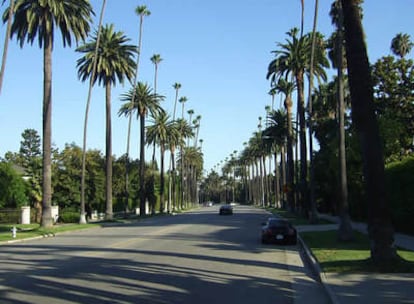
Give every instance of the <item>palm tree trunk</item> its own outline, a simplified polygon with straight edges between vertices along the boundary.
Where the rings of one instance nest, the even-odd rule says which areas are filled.
[[[306,130],[305,108],[304,101],[304,89],[303,74],[299,74],[296,78],[298,94],[298,106],[299,122],[300,156],[300,206],[302,213],[307,216],[308,207],[307,205],[308,199],[307,170],[308,172],[307,155]]]
[[[86,224],[87,220],[86,221],[85,202],[85,186],[86,164],[86,148],[87,130],[89,110],[90,106],[93,83],[95,78],[96,72],[97,60],[100,41],[100,35],[101,31],[104,12],[106,4],[106,0],[104,0],[102,4],[100,15],[100,19],[99,21],[97,38],[94,55],[94,59],[93,63],[92,72],[89,84],[87,100],[85,113],[83,139],[82,160],[81,183],[81,206],[80,219],[79,224]]]
[[[310,169],[310,195],[309,199],[310,207],[310,212],[309,217],[310,223],[317,223],[317,215],[315,197],[314,171],[313,156],[313,102],[312,97],[313,85],[314,63],[315,52],[316,36],[316,31],[318,12],[319,1],[315,0],[315,6],[313,26],[312,34],[311,55],[310,63],[309,80],[309,84],[308,99],[309,125],[308,129],[309,133],[309,147]]]
[[[105,218],[110,221],[113,217],[112,200],[112,140],[111,107],[111,85],[109,81],[106,85],[106,211]]]
[[[163,144],[161,144],[160,149],[161,158],[160,161],[160,171],[161,169],[160,178],[160,213],[164,213],[165,206],[164,205],[165,198],[164,197],[164,189],[165,185],[164,172],[164,159],[165,149]]]
[[[347,177],[346,154],[345,131],[344,120],[345,116],[344,93],[343,64],[343,32],[342,34],[343,23],[342,10],[340,6],[339,12],[339,26],[337,30],[337,62],[338,68],[337,72],[338,84],[338,104],[339,126],[339,151],[340,171],[339,169],[340,177],[340,193],[339,208],[340,222],[338,230],[338,239],[342,241],[349,241],[354,238],[353,231],[349,214],[348,194]]]
[[[280,157],[281,159],[281,185],[286,185],[287,181],[286,176],[286,162],[285,145],[287,144],[282,144],[281,147]],[[285,204],[287,200],[285,191],[281,191],[281,198],[282,202],[280,206],[280,207],[284,208],[286,207]]]
[[[140,191],[139,189],[140,197],[140,216],[145,216],[146,214],[146,204],[145,183],[145,112],[141,112],[143,113],[140,113],[140,174],[139,172],[140,180]]]
[[[274,188],[275,194],[275,202],[274,207],[279,208],[280,206],[280,177],[279,166],[277,160],[277,153],[275,150],[274,154],[275,178]]]
[[[51,180],[52,176],[51,163],[51,138],[52,132],[51,128],[52,124],[52,49],[53,44],[51,35],[49,34],[44,46],[44,65],[43,69],[44,74],[43,91],[43,182],[42,189],[43,193],[42,204],[42,218],[41,225],[44,229],[53,226],[53,221],[51,213],[51,205],[52,189]]]
[[[373,107],[373,90],[370,69],[358,5],[356,0],[342,0],[346,45],[346,53],[348,65],[348,71],[351,93],[352,113],[353,121],[359,134],[361,144],[368,206],[368,233],[370,241],[371,253],[371,259],[379,265],[398,258],[394,244],[394,232],[391,221],[385,184],[385,173],[382,146],[377,123]]]
[[[9,8],[7,26],[5,38],[3,51],[1,68],[0,73],[0,93],[1,95],[3,81],[5,70],[7,57],[9,41],[10,41],[11,30],[12,22],[13,17],[15,0],[10,0],[10,4]]]
[[[287,178],[286,189],[288,206],[291,211],[295,210],[295,201],[294,188],[293,190],[294,184],[295,168],[294,164],[293,155],[293,141],[292,118],[292,103],[289,96],[286,96],[285,106],[287,110],[287,121],[288,127],[287,125],[288,130],[287,143],[287,175],[286,173]]]

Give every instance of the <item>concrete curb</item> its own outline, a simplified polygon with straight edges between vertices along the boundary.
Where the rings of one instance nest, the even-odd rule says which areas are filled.
[[[330,299],[332,304],[340,304],[340,303],[336,295],[329,284],[327,278],[325,274],[321,269],[319,264],[314,256],[310,250],[302,239],[298,233],[298,240],[307,263],[311,267],[311,271],[316,275],[319,282],[321,282],[321,283],[324,288]]]
[[[55,237],[55,234],[51,233],[47,234],[45,234],[40,236],[25,238],[20,239],[16,239],[5,241],[0,242],[0,246],[3,245],[18,243],[34,240],[41,239],[49,237]]]

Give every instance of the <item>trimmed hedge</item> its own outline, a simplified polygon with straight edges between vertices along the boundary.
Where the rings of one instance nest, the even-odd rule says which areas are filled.
[[[414,235],[414,227],[413,223],[414,215],[414,156],[410,156],[400,161],[388,164],[385,170],[388,193],[388,197],[391,208],[393,223],[396,230],[400,232],[408,233]]]

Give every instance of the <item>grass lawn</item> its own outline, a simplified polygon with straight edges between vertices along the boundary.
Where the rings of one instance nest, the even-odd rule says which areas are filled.
[[[402,260],[393,263],[379,266],[373,264],[370,258],[369,241],[367,236],[355,231],[355,240],[350,242],[339,242],[337,239],[337,231],[324,231],[320,232],[302,232],[300,235],[306,244],[315,256],[324,272],[375,272],[414,273],[414,252],[398,248],[398,253]]]
[[[296,214],[293,213],[286,210],[273,208],[267,208],[268,211],[281,217],[288,219],[294,226],[301,225],[306,225],[310,224],[308,219],[301,217],[300,217]],[[318,224],[322,225],[327,224],[332,224],[332,222],[323,219],[319,219]]]
[[[22,239],[41,236],[52,235],[56,233],[74,230],[84,229],[101,226],[99,224],[92,223],[94,224],[86,224],[82,225],[78,224],[58,224],[49,229],[45,229],[41,228],[39,224],[19,225],[0,225],[0,242],[13,240],[11,230],[13,226],[15,226],[17,229],[16,239]]]

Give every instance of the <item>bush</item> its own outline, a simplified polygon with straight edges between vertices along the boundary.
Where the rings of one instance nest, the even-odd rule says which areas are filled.
[[[400,161],[389,164],[386,169],[386,178],[388,193],[388,197],[392,214],[393,224],[397,231],[414,234],[414,227],[412,224],[412,220],[414,216],[414,193],[412,190],[412,185],[414,185],[414,157],[410,156]]]
[[[68,210],[70,211],[62,211],[59,217],[59,221],[65,223],[79,223],[80,219],[80,212],[76,212],[72,211]]]
[[[4,163],[0,163],[0,208],[15,208],[20,207],[28,203],[28,199],[26,193],[27,189],[27,185],[21,176],[17,174],[10,164],[2,162]]]

